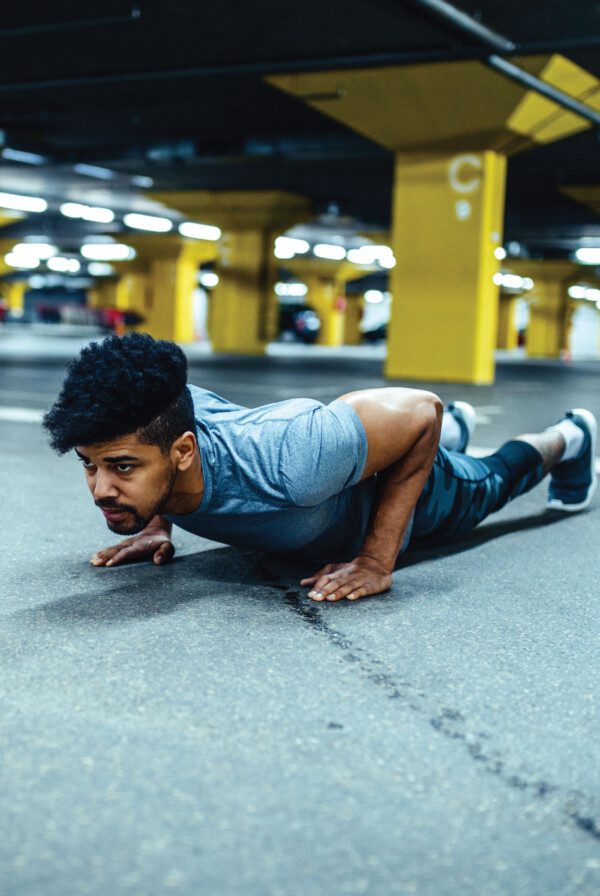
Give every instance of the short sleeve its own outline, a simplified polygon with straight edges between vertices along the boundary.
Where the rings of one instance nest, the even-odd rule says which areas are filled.
[[[279,460],[279,473],[290,500],[298,506],[314,506],[360,481],[366,462],[368,445],[364,427],[356,411],[346,402],[337,400],[328,405],[318,405],[290,422],[283,436]]]

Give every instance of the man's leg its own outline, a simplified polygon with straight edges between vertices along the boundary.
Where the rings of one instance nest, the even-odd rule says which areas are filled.
[[[563,461],[568,441],[559,427],[537,434],[524,434],[508,442],[492,455],[477,459],[440,448],[430,476],[416,507],[412,535],[412,539],[431,538],[460,534],[471,530],[491,513],[501,509],[505,504],[534,487],[550,471],[557,470],[557,480],[562,476],[568,478],[582,466],[593,469],[593,454],[595,443],[595,434],[586,433],[581,457]],[[594,493],[589,487],[586,494]]]

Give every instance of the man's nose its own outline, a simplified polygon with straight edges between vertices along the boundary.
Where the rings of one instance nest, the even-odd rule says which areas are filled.
[[[98,470],[95,477],[93,492],[94,501],[104,500],[108,498],[116,498],[119,492],[114,478],[109,471],[105,472]]]

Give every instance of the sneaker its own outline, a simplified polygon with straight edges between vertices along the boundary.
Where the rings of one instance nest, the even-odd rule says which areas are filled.
[[[595,470],[597,434],[597,422],[593,414],[585,409],[577,408],[566,413],[566,418],[570,419],[584,431],[584,443],[579,457],[569,461],[561,462],[552,468],[548,494],[547,507],[553,510],[572,512],[577,512],[589,507],[597,487],[597,478]]]
[[[466,402],[460,401],[449,402],[445,410],[451,414],[458,423],[461,430],[461,440],[459,445],[455,450],[462,453],[465,453],[474,430],[476,421],[476,412],[472,405]]]

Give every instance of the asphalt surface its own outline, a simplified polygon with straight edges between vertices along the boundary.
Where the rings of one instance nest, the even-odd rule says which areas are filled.
[[[544,513],[544,483],[459,541],[408,555],[389,594],[353,603],[312,604],[298,580],[309,571],[178,533],[176,560],[162,569],[146,564],[95,570],[88,562],[93,551],[116,540],[92,504],[74,457],[57,458],[48,450],[34,412],[48,408],[60,385],[72,341],[66,340],[45,352],[5,353],[0,369],[1,490],[4,510],[0,584],[0,893],[12,896],[161,896],[169,893],[214,896],[401,896],[537,896],[600,894],[599,555],[600,499],[584,514],[566,518]],[[480,420],[474,445],[491,448],[518,433],[546,427],[571,406],[586,406],[600,416],[600,363],[501,363],[494,387],[432,386],[444,399],[464,398],[475,404]],[[189,379],[248,406],[304,394],[327,402],[350,389],[383,385],[380,360],[336,354],[329,357],[271,357],[261,362],[197,357]]]

